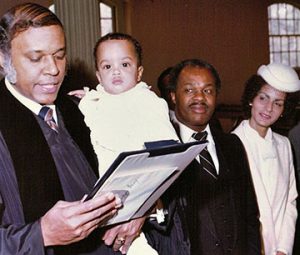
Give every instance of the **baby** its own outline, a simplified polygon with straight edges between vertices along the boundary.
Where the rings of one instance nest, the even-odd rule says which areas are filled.
[[[147,84],[141,81],[143,71],[142,60],[142,50],[139,42],[129,35],[118,33],[110,33],[103,37],[97,42],[94,50],[94,54],[96,69],[96,74],[99,84],[95,90],[73,91],[68,94],[82,97],[79,107],[85,117],[85,121],[91,132],[91,139],[99,164],[99,177],[103,176],[111,164],[120,153],[126,151],[139,150],[144,148],[144,143],[153,141],[164,140],[178,140],[176,133],[169,119],[168,107],[165,101],[152,92]],[[148,244],[142,233],[132,244],[127,254],[158,254]],[[149,248],[149,252],[146,252],[145,248]],[[138,250],[140,246],[143,250]]]

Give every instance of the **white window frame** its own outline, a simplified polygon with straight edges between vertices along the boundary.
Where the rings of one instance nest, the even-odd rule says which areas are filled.
[[[268,8],[269,34],[270,60],[270,62],[278,62],[289,65],[296,68],[300,66],[300,9],[296,6],[290,3],[282,2],[277,2],[272,4]]]

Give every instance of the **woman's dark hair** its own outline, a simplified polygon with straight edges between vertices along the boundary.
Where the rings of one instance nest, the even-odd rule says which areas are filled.
[[[244,113],[246,118],[250,118],[251,116],[251,108],[250,103],[252,103],[254,99],[263,86],[268,84],[261,76],[257,75],[253,75],[246,81],[244,90],[241,101]],[[299,93],[297,92],[293,92],[295,93],[286,93],[286,98],[284,102],[284,110],[282,115],[286,116],[289,115],[296,106],[298,102],[299,98]]]

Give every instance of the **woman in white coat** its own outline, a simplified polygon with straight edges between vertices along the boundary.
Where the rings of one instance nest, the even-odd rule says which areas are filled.
[[[242,121],[240,125],[233,131],[242,141],[247,153],[258,204],[260,212],[260,216],[263,254],[270,255],[291,255],[292,253],[297,215],[296,202],[297,194],[294,169],[291,148],[288,138],[273,132],[270,127],[273,124],[284,114],[290,110],[296,105],[297,99],[297,95],[296,91],[300,90],[300,82],[297,74],[291,67],[280,64],[272,63],[274,64],[264,65],[259,68],[256,75],[253,75],[246,83],[245,89],[242,98],[243,107],[249,119]]]

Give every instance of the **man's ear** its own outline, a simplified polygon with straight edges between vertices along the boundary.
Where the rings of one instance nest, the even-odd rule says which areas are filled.
[[[170,93],[171,99],[174,105],[176,105],[176,96],[174,91],[171,91]]]
[[[4,56],[2,52],[0,50],[0,67],[2,67],[3,69],[4,63]]]
[[[143,66],[139,66],[138,69],[137,77],[137,81],[140,82],[142,77],[143,71],[144,70]]]

